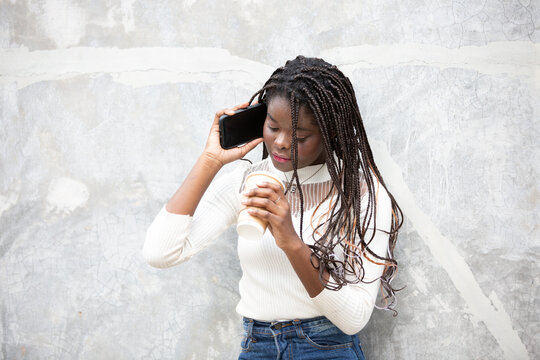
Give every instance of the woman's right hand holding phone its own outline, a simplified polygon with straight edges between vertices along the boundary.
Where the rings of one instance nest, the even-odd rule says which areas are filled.
[[[171,213],[193,216],[200,200],[213,179],[222,166],[243,157],[257,145],[262,142],[262,138],[256,139],[240,147],[226,150],[220,146],[219,119],[224,114],[230,115],[234,114],[235,110],[247,107],[249,103],[243,103],[232,108],[221,110],[216,113],[204,151],[185,179],[182,184],[168,202],[166,206],[166,210]]]
[[[218,163],[220,167],[226,164],[242,158],[243,157],[256,146],[264,140],[261,138],[256,139],[242,146],[230,149],[223,149],[220,144],[219,119],[222,115],[233,115],[236,110],[248,107],[249,103],[247,102],[228,109],[224,109],[217,112],[214,119],[203,154],[207,158],[211,161],[214,161]]]

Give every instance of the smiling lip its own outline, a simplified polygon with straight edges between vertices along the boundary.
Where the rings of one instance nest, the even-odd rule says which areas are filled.
[[[275,160],[279,162],[284,163],[290,161],[290,159],[289,158],[285,158],[278,155],[274,153],[272,155]]]

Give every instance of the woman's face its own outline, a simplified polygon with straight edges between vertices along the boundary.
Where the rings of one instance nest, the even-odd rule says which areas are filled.
[[[270,99],[268,106],[268,110],[266,119],[263,130],[263,137],[266,148],[274,166],[279,170],[284,172],[293,170],[292,157],[292,128],[291,109],[288,100],[284,97],[278,96]],[[299,110],[296,137],[297,135],[298,159],[298,169],[306,166],[324,163],[326,158],[324,150],[323,140],[318,126],[312,113],[304,106],[300,106]]]

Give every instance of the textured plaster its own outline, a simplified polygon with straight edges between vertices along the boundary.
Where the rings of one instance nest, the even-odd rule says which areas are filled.
[[[300,53],[321,57],[341,67],[353,83],[377,164],[407,218],[395,251],[401,267],[395,285],[407,287],[398,293],[398,317],[377,310],[359,336],[367,359],[535,359],[540,355],[539,282],[539,173],[540,55],[538,28],[540,9],[539,1],[388,1],[382,2],[274,1],[134,1],[2,0],[0,10],[0,359],[235,359],[242,334],[239,317],[234,310],[238,299],[237,282],[241,273],[237,258],[234,229],[229,229],[217,242],[184,264],[167,270],[152,269],[144,261],[140,253],[147,226],[187,173],[203,147],[215,110],[248,100],[277,66]],[[260,159],[260,148],[248,157]]]

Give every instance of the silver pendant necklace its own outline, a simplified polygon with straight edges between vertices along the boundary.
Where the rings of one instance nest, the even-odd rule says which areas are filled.
[[[296,183],[292,183],[289,180],[285,172],[283,172],[284,175],[287,182],[290,183],[291,183],[290,191],[290,192],[294,194],[295,193],[297,188],[297,184]],[[303,184],[314,176],[324,167],[325,163],[323,163],[319,169],[314,173],[306,179],[300,183],[301,186]]]

